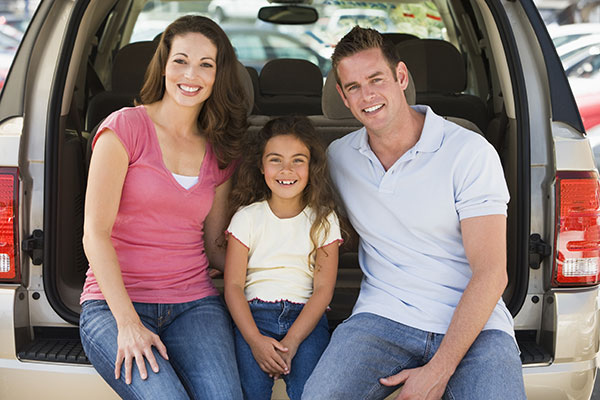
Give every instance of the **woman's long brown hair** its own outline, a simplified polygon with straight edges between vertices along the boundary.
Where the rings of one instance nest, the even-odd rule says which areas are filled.
[[[210,40],[217,48],[217,71],[212,93],[205,102],[198,117],[198,123],[200,131],[205,134],[217,157],[220,167],[224,168],[232,161],[238,159],[241,155],[241,141],[247,130],[246,95],[238,76],[238,62],[233,48],[224,31],[213,21],[206,17],[195,15],[187,15],[179,18],[169,25],[161,36],[159,44],[146,72],[144,84],[140,93],[140,104],[150,104],[162,99],[165,92],[164,73],[174,37],[184,35],[188,33],[200,33]]]

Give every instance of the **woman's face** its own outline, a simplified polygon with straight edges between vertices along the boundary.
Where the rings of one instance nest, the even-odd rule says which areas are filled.
[[[200,108],[206,99],[211,95],[216,76],[217,64],[217,48],[207,37],[199,33],[188,33],[173,37],[171,48],[167,61],[165,71],[165,95],[181,106]]]

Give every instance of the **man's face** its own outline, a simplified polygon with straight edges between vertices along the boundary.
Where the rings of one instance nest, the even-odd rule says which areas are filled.
[[[338,66],[337,72],[340,83],[337,88],[345,104],[359,121],[366,127],[369,134],[383,134],[389,129],[397,129],[396,124],[401,122],[399,117],[404,114],[408,106],[404,94],[408,81],[406,66],[401,61],[393,73],[379,48],[375,48],[362,51],[341,60]]]

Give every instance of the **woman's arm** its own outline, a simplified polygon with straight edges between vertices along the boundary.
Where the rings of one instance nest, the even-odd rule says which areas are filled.
[[[215,195],[211,209],[204,222],[204,242],[205,250],[210,262],[210,267],[223,271],[225,263],[225,249],[218,245],[218,240],[223,234],[228,224],[227,217],[228,198],[231,191],[231,178],[216,188]]]
[[[272,375],[277,375],[287,372],[286,364],[276,350],[286,353],[286,349],[275,339],[262,335],[257,328],[244,293],[246,278],[248,254],[248,249],[239,241],[230,235],[228,242],[225,266],[224,284],[225,288],[225,299],[232,317],[237,327],[250,347],[255,359],[263,371]]]
[[[119,380],[122,362],[125,362],[126,373],[125,378],[127,383],[131,383],[131,370],[134,357],[142,379],[147,377],[144,355],[148,360],[153,371],[158,372],[158,367],[150,346],[155,346],[163,357],[167,359],[166,348],[159,338],[143,326],[125,288],[117,255],[111,241],[111,233],[119,207],[122,189],[128,167],[128,155],[123,145],[112,130],[104,131],[97,140],[91,160],[86,194],[83,245],[93,273],[116,321],[118,329],[118,350],[115,368],[115,378]]]
[[[316,264],[314,273],[313,294],[303,308],[297,319],[292,325],[285,337],[282,339],[281,344],[288,348],[288,352],[281,354],[289,369],[291,369],[291,363],[299,346],[304,340],[314,329],[330,303],[333,296],[337,274],[339,251],[339,242],[336,241],[317,250],[316,257]]]

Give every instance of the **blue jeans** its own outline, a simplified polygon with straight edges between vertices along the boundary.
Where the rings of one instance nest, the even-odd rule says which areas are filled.
[[[399,387],[385,387],[379,383],[378,379],[399,373],[402,369],[409,369],[423,366],[431,359],[439,347],[444,335],[422,331],[370,313],[360,313],[351,317],[341,324],[334,332],[330,343],[305,386],[303,399],[313,400],[358,399],[364,400],[383,399]],[[521,364],[518,349],[512,337],[506,333],[498,330],[487,330],[481,332],[459,365],[449,381],[443,399],[475,400],[526,399],[525,395]]]
[[[326,347],[330,337],[327,318],[323,315],[314,330],[300,345],[292,361],[290,373],[282,376],[286,384],[287,393],[291,400],[300,400],[306,382]],[[261,334],[274,338],[278,341],[282,340],[302,310],[304,305],[285,301],[270,303],[257,300],[252,300],[249,304],[254,320]],[[274,381],[264,372],[260,368],[254,358],[250,347],[244,339],[241,332],[235,327],[236,352],[244,398],[248,400],[270,400]]]
[[[114,368],[117,351],[117,336],[118,332],[115,320],[106,302],[102,300],[90,300],[83,303],[80,319],[80,333],[83,347],[91,363],[107,383],[124,399],[221,399],[225,400],[242,399],[242,395],[235,356],[231,319],[219,297],[211,296],[195,301],[177,304],[159,304],[133,303],[142,323],[151,331],[158,334],[167,349],[169,360],[165,360],[153,346],[152,350],[160,369],[159,373],[154,373],[146,361],[148,376],[146,380],[141,379],[135,361],[133,364],[131,385],[125,384],[125,370],[123,365],[120,380],[114,378]]]

